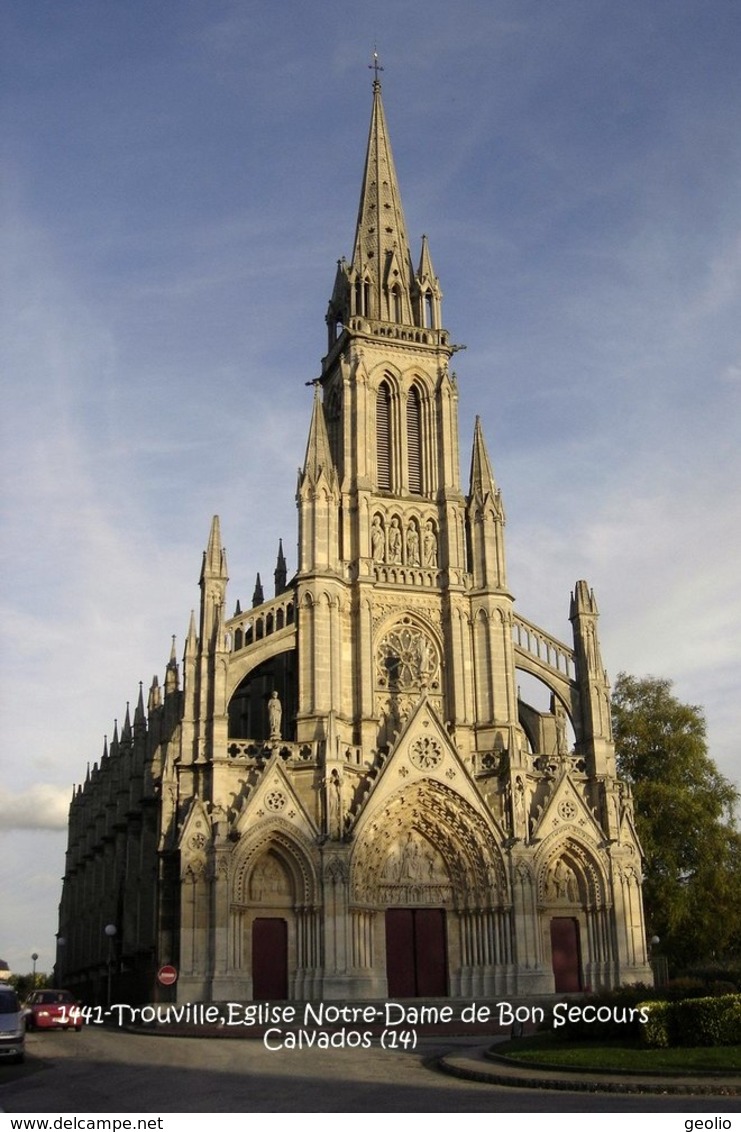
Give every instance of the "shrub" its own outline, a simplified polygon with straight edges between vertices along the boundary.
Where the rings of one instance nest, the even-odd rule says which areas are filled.
[[[685,974],[691,978],[700,980],[708,987],[723,985],[729,988],[726,993],[741,992],[741,962],[737,960],[731,960],[724,963],[710,964],[689,969]]]
[[[670,1014],[673,1004],[665,1001],[649,1001],[641,1004],[648,1014],[648,1020],[641,1028],[641,1041],[647,1046],[654,1048],[667,1048],[670,1044]]]
[[[656,1047],[675,1046],[704,1046],[741,1044],[741,995],[734,994],[720,997],[692,998],[671,1002],[647,1002],[643,1004],[649,1015],[649,1020],[642,1029],[642,1037],[645,1044]]]

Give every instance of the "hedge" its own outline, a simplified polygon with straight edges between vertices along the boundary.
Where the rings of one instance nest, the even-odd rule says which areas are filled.
[[[645,1045],[655,1047],[736,1045],[741,1043],[741,993],[719,997],[699,998],[668,1002],[660,1001],[649,1001],[642,1004],[648,1015],[648,1020],[641,1028],[642,1040]]]

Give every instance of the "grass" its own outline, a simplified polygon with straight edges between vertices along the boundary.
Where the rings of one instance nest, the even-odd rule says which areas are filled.
[[[652,1049],[626,1042],[611,1044],[567,1042],[545,1035],[521,1039],[494,1048],[499,1056],[509,1057],[518,1061],[545,1064],[558,1067],[600,1071],[611,1070],[687,1074],[710,1071],[741,1074],[741,1046],[689,1047],[662,1049]]]

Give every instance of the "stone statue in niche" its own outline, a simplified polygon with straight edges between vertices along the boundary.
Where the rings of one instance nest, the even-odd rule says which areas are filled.
[[[406,529],[406,560],[408,565],[413,566],[420,566],[420,542],[419,533],[416,525],[414,521],[410,520]]]
[[[397,883],[400,875],[401,861],[401,856],[397,849],[393,848],[389,854],[384,864],[381,874],[382,879],[389,883]]]
[[[420,879],[421,859],[419,846],[410,831],[402,851],[400,878],[401,882],[408,881],[414,882]]]
[[[258,863],[252,875],[250,886],[251,897],[255,902],[260,903],[268,900],[272,896],[286,892],[286,879],[281,868],[275,860],[268,856]]]
[[[575,902],[577,898],[577,892],[576,879],[572,870],[565,863],[560,857],[551,870],[547,884],[546,895],[548,899],[564,902]]]
[[[434,848],[412,831],[408,831],[402,844],[398,840],[394,842],[387,856],[380,874],[382,881],[390,885],[416,886],[428,884],[440,885],[448,880],[441,861]]]
[[[514,792],[515,828],[518,830],[523,828],[527,829],[527,819],[528,803],[527,792],[522,778],[519,774],[515,779]]]
[[[402,537],[398,519],[395,515],[391,520],[388,532],[387,545],[388,562],[391,564],[401,564],[402,556]]]
[[[330,837],[334,839],[340,839],[342,835],[343,816],[342,809],[342,778],[339,770],[335,768],[331,771],[327,784],[327,797],[328,831]]]
[[[425,526],[425,530],[423,536],[422,559],[424,567],[436,567],[438,563],[438,550],[437,537],[435,533],[433,521],[429,519]]]
[[[386,555],[386,536],[382,524],[381,517],[376,514],[373,519],[371,534],[371,549],[373,560],[377,563],[384,563]]]
[[[555,709],[556,734],[557,738],[557,754],[562,755],[567,754],[567,743],[566,714],[563,708],[560,704],[556,704]]]
[[[268,704],[269,736],[270,740],[281,740],[282,706],[278,696],[278,692],[273,689]]]

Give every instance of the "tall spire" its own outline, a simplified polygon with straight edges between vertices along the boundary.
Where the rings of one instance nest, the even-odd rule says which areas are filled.
[[[370,298],[371,309],[357,312],[386,321],[412,323],[411,303],[414,275],[397,176],[392,154],[377,70],[373,85],[373,104],[352,261],[352,273],[359,282],[366,284],[366,297]]]
[[[330,353],[344,330],[365,332],[369,321],[395,324],[396,326],[421,328],[434,333],[414,340],[447,347],[447,333],[442,328],[441,288],[433,269],[427,239],[423,236],[419,270],[414,272],[398,180],[391,148],[381,93],[378,57],[374,52],[373,103],[352,258],[339,260],[327,317]]]

